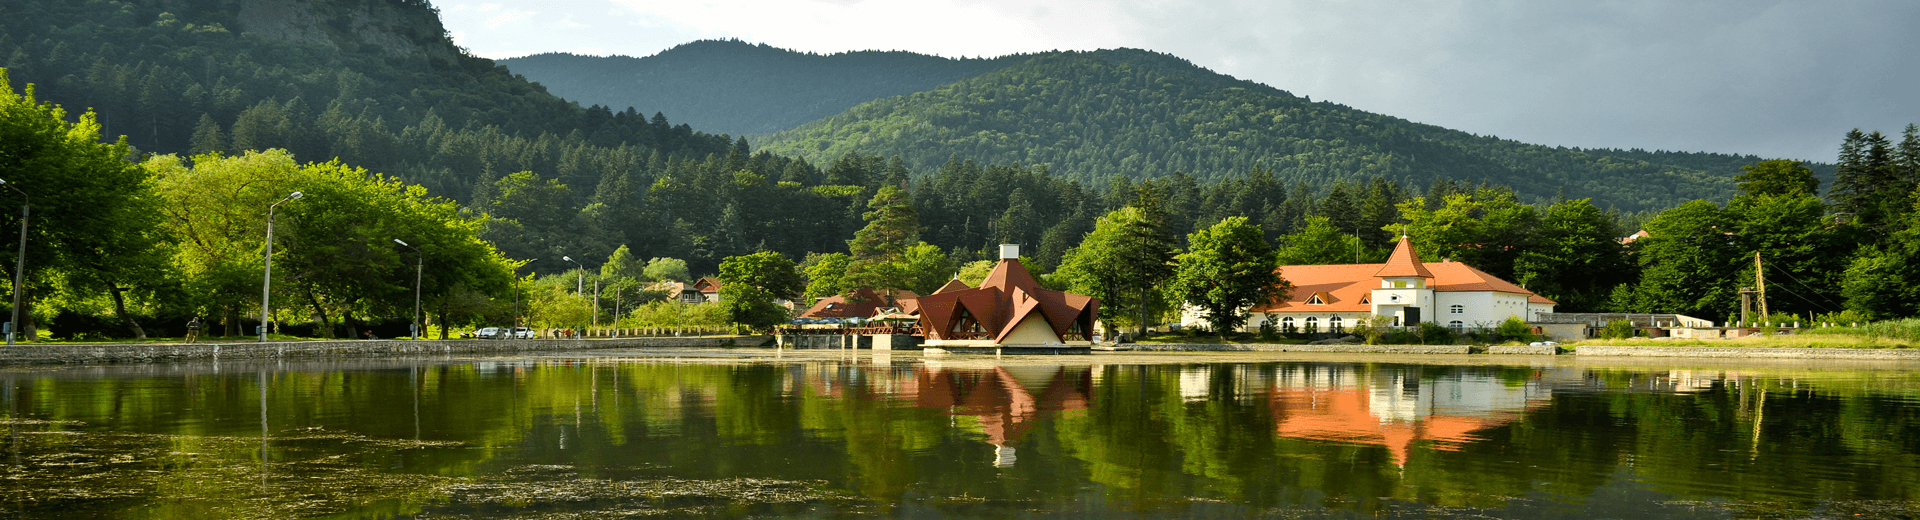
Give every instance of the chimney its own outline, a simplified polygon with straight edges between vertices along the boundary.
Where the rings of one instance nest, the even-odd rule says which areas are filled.
[[[1019,246],[1016,244],[1000,244],[1000,259],[1007,260],[1007,259],[1018,260],[1019,256]]]

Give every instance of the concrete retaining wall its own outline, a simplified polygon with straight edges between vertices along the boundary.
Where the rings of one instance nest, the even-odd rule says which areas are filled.
[[[684,348],[763,347],[771,344],[771,338],[764,336],[676,338],[672,337],[564,340],[536,339],[504,340],[348,340],[332,341],[166,344],[48,344],[26,343],[0,348],[0,365],[176,361],[180,360],[315,357],[349,357],[415,355],[513,353],[628,348]]]
[[[1579,356],[1685,357],[1700,358],[1787,358],[1810,359],[1872,359],[1920,361],[1920,349],[1864,349],[1842,348],[1771,348],[1749,347],[1651,347],[1629,346],[1582,346],[1574,348],[1574,353]]]
[[[1553,346],[1490,346],[1486,348],[1488,354],[1529,355],[1559,355],[1559,347]]]

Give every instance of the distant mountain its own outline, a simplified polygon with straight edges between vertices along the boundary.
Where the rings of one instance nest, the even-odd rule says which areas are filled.
[[[1147,179],[1184,171],[1206,182],[1239,177],[1257,166],[1273,170],[1281,180],[1316,185],[1375,176],[1422,185],[1437,177],[1491,181],[1512,186],[1526,198],[1586,197],[1627,210],[1661,208],[1696,198],[1716,199],[1731,196],[1739,166],[1761,160],[1752,156],[1560,148],[1476,135],[1308,99],[1272,87],[1215,73],[1173,56],[1139,49],[1039,54],[994,71],[923,92],[871,101],[838,114],[763,138],[757,144],[776,153],[794,154],[818,162],[852,152],[904,157],[909,167],[928,172],[953,157],[997,164],[1046,165],[1054,175],[1096,183],[1116,174]]]
[[[866,51],[819,55],[730,40],[705,40],[680,45],[653,56],[638,58],[623,56],[600,57],[553,53],[498,60],[510,70],[546,87],[551,93],[585,105],[599,105],[617,110],[634,107],[643,111],[662,111],[705,131],[754,136],[789,129],[871,100],[922,91],[997,69],[1026,58],[1018,55],[991,59],[954,59],[897,51]]]
[[[7,68],[15,90],[33,82],[39,99],[98,112],[108,135],[124,135],[143,152],[175,153],[287,148],[305,162],[337,158],[430,187],[431,193],[468,201],[478,185],[519,170],[539,170],[576,186],[593,187],[607,168],[579,158],[617,151],[641,167],[653,155],[693,157],[728,153],[733,140],[641,113],[590,110],[550,94],[487,59],[471,56],[453,44],[433,7],[423,0],[180,0],[129,2],[53,0],[0,3],[0,67]]]

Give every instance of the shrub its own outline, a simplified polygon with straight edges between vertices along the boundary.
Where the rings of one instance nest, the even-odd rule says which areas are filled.
[[[1631,322],[1624,320],[1616,320],[1609,323],[1599,331],[1599,336],[1604,339],[1625,339],[1634,337],[1637,332]]]
[[[1517,316],[1511,316],[1500,324],[1496,330],[1499,337],[1503,340],[1520,341],[1524,342],[1532,339],[1533,335],[1529,326]]]
[[[1423,344],[1451,344],[1453,340],[1453,335],[1451,330],[1446,327],[1434,322],[1423,322],[1418,325],[1415,333],[1421,340]]]

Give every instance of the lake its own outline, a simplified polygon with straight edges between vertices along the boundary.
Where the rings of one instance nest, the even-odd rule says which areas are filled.
[[[1168,517],[1378,518],[1896,518],[1920,517],[1920,365],[1885,362],[1578,359],[1555,357],[1172,354],[1006,357],[832,351],[684,350],[588,352],[537,356],[11,368],[0,373],[8,433],[0,509],[24,517],[203,518],[597,518],[635,516]]]

